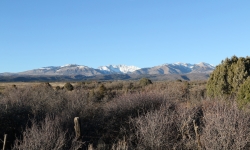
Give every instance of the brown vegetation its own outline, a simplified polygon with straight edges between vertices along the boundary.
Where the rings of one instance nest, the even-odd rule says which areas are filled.
[[[249,149],[250,143],[250,120],[249,111],[243,110],[238,108],[235,98],[225,101],[223,97],[212,99],[206,96],[206,81],[197,81],[189,82],[188,81],[164,81],[143,85],[138,81],[114,81],[104,82],[90,81],[75,83],[70,83],[75,87],[72,91],[62,88],[66,83],[38,83],[21,86],[15,83],[16,86],[6,85],[0,96],[0,139],[3,140],[4,133],[8,135],[6,145],[6,149],[95,149],[110,149],[117,150],[140,149],[158,150],[169,149]],[[78,133],[76,139],[74,124],[74,117],[79,117],[80,121],[80,133]]]

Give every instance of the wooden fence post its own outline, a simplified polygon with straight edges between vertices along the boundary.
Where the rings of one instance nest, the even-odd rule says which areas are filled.
[[[196,136],[196,141],[198,145],[198,150],[201,150],[202,148],[200,140],[200,136],[197,129],[198,129],[198,127],[195,122],[195,120],[193,120],[194,128]]]
[[[79,128],[81,128],[80,124],[80,120],[79,117],[75,117],[74,120],[74,126],[76,137],[78,140],[81,136],[81,129]]]
[[[7,134],[4,134],[3,149],[4,150],[5,150],[6,143],[7,139]]]

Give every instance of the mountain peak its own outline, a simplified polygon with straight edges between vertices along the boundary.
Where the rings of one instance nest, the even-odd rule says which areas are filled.
[[[141,68],[135,66],[119,65],[108,65],[106,66],[102,66],[98,68],[100,70],[106,73],[110,72],[111,73],[131,73]]]
[[[60,68],[71,67],[82,67],[83,68],[88,66],[74,64],[67,64],[59,67],[62,67]]]
[[[208,63],[202,62],[198,63],[197,65],[201,66],[205,66],[213,68],[215,68],[215,66]]]
[[[62,66],[61,67],[61,68],[66,67],[71,67],[80,66],[76,64],[67,64]]]

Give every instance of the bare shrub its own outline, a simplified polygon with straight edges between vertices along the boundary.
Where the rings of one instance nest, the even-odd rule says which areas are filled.
[[[163,94],[159,93],[154,92],[156,91],[147,92],[141,92],[124,94],[118,97],[114,98],[114,100],[108,103],[104,106],[104,108],[107,112],[112,113],[116,112],[117,113],[127,112],[128,113],[135,112],[136,114],[139,112],[143,112],[158,108],[162,103],[166,101],[166,100]]]
[[[27,102],[28,104],[31,99],[29,95],[30,95],[30,94],[33,90],[33,88],[29,86],[25,87],[27,88],[16,88],[18,89],[13,88],[9,88],[5,89],[3,96],[0,102],[0,103],[4,103],[21,105],[26,105]]]
[[[62,130],[62,126],[60,124],[60,119],[57,117],[46,116],[45,120],[39,123],[33,120],[32,122],[32,126],[31,127],[27,127],[25,131],[24,131],[21,139],[16,139],[16,140],[12,149],[15,150],[25,150],[23,149],[32,150],[59,150],[68,149],[75,150],[81,148],[83,143],[81,142],[76,141],[76,139],[72,139],[71,144],[67,143],[71,140],[67,138],[66,134],[67,133]]]
[[[194,85],[196,86],[192,85],[194,86],[190,88],[189,92],[190,94],[189,99],[195,101],[199,101],[203,99],[205,99],[206,95],[206,89],[205,85],[198,85],[200,86]]]
[[[175,115],[174,111],[170,108],[164,107],[159,110],[153,111],[147,113],[143,116],[139,116],[138,118],[132,119],[132,125],[133,123],[136,129],[136,138],[138,139],[137,148],[138,149],[172,149],[174,144],[177,142],[177,135],[176,137],[177,130],[174,119],[175,119]],[[168,107],[172,107],[174,106],[170,106]]]
[[[125,139],[125,138],[124,136],[123,140],[118,140],[118,142],[112,145],[112,146],[111,150],[128,150],[128,145]]]
[[[165,97],[169,100],[174,100],[174,101],[178,100],[179,101],[188,100],[189,98],[189,88],[190,90],[189,82],[181,82],[171,81],[167,81],[165,82],[161,82],[157,83],[157,82],[151,85],[147,86],[143,89],[146,89],[143,91],[153,91],[157,93],[158,94],[164,94],[164,98]]]
[[[105,85],[107,89],[112,90],[121,90],[122,89],[124,85],[124,81],[115,81],[117,82],[106,83]]]
[[[61,130],[60,125],[60,121],[53,118],[47,116],[44,121],[45,122],[40,123],[40,124],[33,121],[31,128],[26,128],[26,129],[23,133],[23,139],[21,140],[16,140],[13,149],[20,150],[27,149],[31,150],[35,150],[40,149],[40,150],[44,149],[45,150],[49,149],[54,150],[59,150],[64,148],[66,142],[65,135],[66,133]]]
[[[137,143],[136,144],[136,149],[197,149],[197,145],[195,142],[196,137],[195,136],[194,128],[193,124],[193,120],[197,120],[197,121],[201,127],[201,123],[202,124],[200,119],[202,116],[201,106],[189,106],[188,104],[171,102],[168,101],[164,104],[158,109],[154,111],[148,111],[145,115],[141,115],[136,118],[132,118],[131,121],[135,128],[135,134]]]
[[[250,127],[249,129],[250,123],[250,119],[249,114],[244,113],[244,112],[239,110],[235,102],[229,103],[224,102],[226,101],[215,101],[211,102],[206,102],[203,104],[204,108],[204,118],[205,126],[203,130],[203,133],[201,137],[202,143],[205,149],[225,149],[229,150],[240,149],[249,149],[250,147]]]
[[[176,82],[170,81],[156,82],[145,87],[141,87],[138,82],[129,81],[129,82],[93,82],[86,82],[73,91],[61,90],[55,90],[46,84],[41,84],[36,86],[12,88],[12,87],[6,88],[2,95],[0,95],[0,135],[8,133],[8,141],[7,146],[13,145],[13,141],[18,137],[13,147],[21,149],[29,149],[28,146],[43,144],[36,141],[45,141],[55,137],[54,144],[48,143],[53,147],[60,149],[76,149],[82,147],[83,150],[91,143],[93,149],[182,149],[198,149],[193,121],[198,125],[198,131],[203,149],[249,149],[250,128],[249,107],[247,107],[243,110],[239,110],[234,102],[233,104],[234,99],[216,102],[211,99],[205,99],[205,82]],[[74,134],[74,117],[80,117],[81,121],[81,141],[77,141],[72,138]],[[102,83],[106,88],[103,99],[99,102],[97,93]],[[46,117],[46,115],[52,115],[57,117]],[[46,134],[52,134],[50,137],[46,137]],[[31,120],[36,120],[31,125]],[[23,134],[22,130],[27,127]]]
[[[113,144],[109,141],[116,141],[124,136],[127,138],[132,134],[133,134],[130,127],[129,120],[130,117],[136,117],[148,111],[158,109],[162,103],[163,103],[165,99],[164,99],[163,95],[156,94],[153,92],[143,92],[139,93],[132,93],[124,94],[120,96],[115,98],[111,101],[106,103],[102,108],[103,113],[102,116],[98,119],[103,121],[103,123],[98,122],[101,124],[102,130],[105,134],[101,135],[104,141],[108,141],[110,142],[106,144]]]
[[[22,132],[21,130],[28,124],[29,124],[29,119],[33,117],[32,110],[32,108],[28,105],[27,105],[30,99],[28,97],[29,93],[31,90],[31,88],[22,89],[20,88],[16,89],[11,87],[10,88],[6,88],[3,95],[0,100],[0,133],[1,135],[5,134],[9,134],[8,135],[7,149],[12,144],[16,137],[16,136],[20,136]]]
[[[8,134],[7,140],[7,145],[6,149],[9,149],[10,147],[10,146],[17,136],[21,135],[22,131],[23,127],[24,129],[26,125],[29,124],[29,118],[32,118],[31,109],[30,107],[26,106],[21,106],[14,104],[0,104],[0,135]],[[0,142],[0,148],[2,143],[3,142]]]
[[[204,126],[202,118],[203,118],[202,106],[200,104],[196,105],[197,104],[192,104],[188,102],[180,103],[176,104],[176,116],[175,121],[178,131],[176,134],[177,137],[178,135],[178,142],[175,143],[176,150],[177,149],[197,149],[197,145],[195,142],[196,138],[194,128],[193,122],[194,120],[199,127],[199,131],[200,133],[203,126]]]
[[[61,128],[69,131],[69,135],[73,133],[73,129],[71,130],[73,122],[72,121],[75,116],[91,115],[92,109],[91,105],[88,101],[86,92],[77,90],[70,92],[62,90],[56,91],[51,88],[52,87],[39,85],[34,87],[28,87],[15,89],[11,88],[6,90],[0,101],[0,106],[4,109],[0,109],[0,131],[1,135],[7,132],[9,144],[12,144],[16,136],[19,137],[21,134],[22,129],[24,129],[26,125],[30,125],[30,119],[35,118],[38,125],[40,121],[43,121],[47,114],[52,114],[57,116],[61,118]]]

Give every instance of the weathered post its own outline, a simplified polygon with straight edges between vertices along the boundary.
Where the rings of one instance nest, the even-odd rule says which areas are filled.
[[[91,144],[88,145],[88,150],[94,150],[93,145]]]
[[[80,124],[80,120],[79,117],[75,117],[74,120],[74,126],[76,137],[78,140],[81,136],[81,131],[80,126],[81,128]]]
[[[3,149],[4,150],[5,150],[6,142],[7,138],[7,134],[4,134]]]
[[[201,150],[202,146],[201,148],[200,136],[198,132],[198,127],[195,122],[195,120],[193,120],[194,128],[196,136],[196,141],[198,145],[198,150]]]

